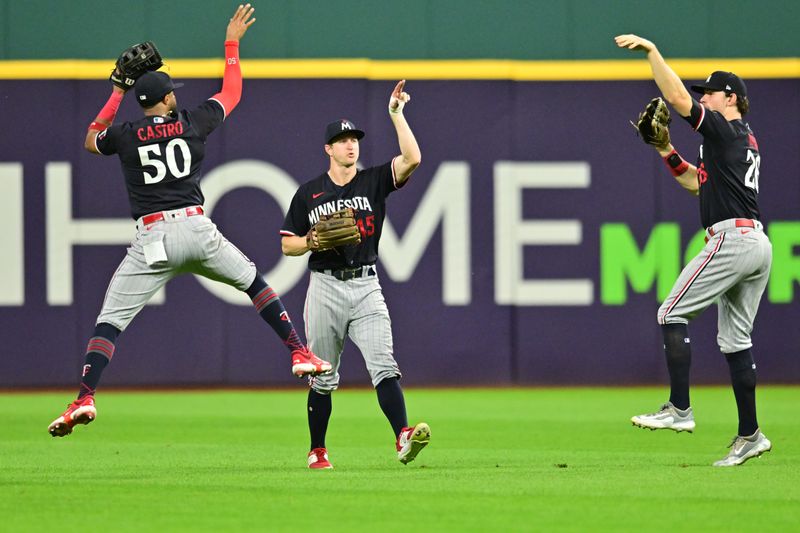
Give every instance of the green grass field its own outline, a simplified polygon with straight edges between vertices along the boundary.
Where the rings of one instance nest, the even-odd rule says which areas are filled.
[[[694,434],[642,430],[629,425],[630,415],[655,410],[665,396],[665,389],[502,389],[406,390],[410,421],[426,420],[432,427],[432,443],[407,467],[397,462],[392,435],[372,391],[339,391],[335,396],[328,446],[334,471],[311,471],[306,468],[307,438],[304,388],[295,391],[136,393],[106,392],[98,395],[98,420],[61,439],[50,438],[45,428],[72,398],[70,394],[2,394],[4,419],[0,436],[0,531],[538,531],[684,531],[798,531],[800,519],[800,388],[771,386],[759,388],[760,423],[773,443],[773,451],[740,467],[719,469],[709,465],[724,455],[736,428],[735,404],[728,388],[694,388],[692,399],[698,427]]]

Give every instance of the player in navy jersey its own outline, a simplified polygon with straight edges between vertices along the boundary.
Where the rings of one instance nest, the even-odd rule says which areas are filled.
[[[761,297],[768,281],[772,254],[771,244],[763,231],[758,203],[759,177],[761,156],[754,134],[743,118],[750,106],[744,81],[731,72],[715,71],[703,82],[690,88],[701,95],[699,102],[691,97],[680,79],[666,63],[653,43],[634,34],[615,37],[618,47],[645,51],[656,83],[666,100],[703,138],[696,165],[684,161],[671,144],[657,150],[679,184],[699,199],[701,223],[706,230],[706,246],[682,271],[671,292],[658,311],[658,320],[661,325],[671,386],[669,401],[656,413],[634,416],[632,424],[646,428],[693,432],[695,422],[689,399],[689,382],[691,354],[687,322],[716,302],[718,306],[718,343],[727,360],[739,418],[738,432],[731,443],[729,454],[713,464],[721,467],[738,465],[771,449],[771,443],[760,430],[756,415],[756,375],[750,335]]]
[[[327,452],[325,438],[332,407],[331,393],[338,388],[340,358],[345,339],[349,336],[362,353],[382,410],[392,427],[399,460],[404,464],[411,462],[430,439],[430,428],[424,423],[408,426],[403,392],[398,381],[401,374],[394,358],[390,318],[378,279],[378,247],[385,216],[386,200],[391,193],[404,186],[421,161],[420,149],[403,114],[403,108],[411,97],[403,91],[405,80],[396,85],[389,99],[389,115],[396,130],[401,154],[382,165],[360,170],[356,166],[359,156],[359,142],[365,134],[346,118],[329,124],[325,129],[324,148],[330,162],[328,171],[301,186],[294,196],[281,231],[283,254],[297,257],[311,251],[309,260],[310,278],[304,313],[306,332],[310,348],[322,358],[332,363],[334,369],[328,374],[311,377],[307,406],[311,442],[307,465],[314,469],[332,468]],[[355,209],[361,236],[361,243],[327,250],[312,250],[306,237],[320,216],[348,207]]]
[[[87,424],[96,418],[94,394],[102,372],[113,356],[117,337],[156,292],[173,277],[189,272],[231,285],[248,294],[261,317],[271,326],[291,352],[293,374],[300,376],[329,371],[332,366],[310,353],[297,334],[278,296],[259,275],[254,264],[221,234],[211,220],[205,216],[202,206],[204,199],[199,185],[206,138],[233,111],[241,97],[242,81],[239,63],[238,42],[255,20],[252,7],[248,4],[238,8],[228,24],[225,45],[226,63],[222,90],[191,111],[178,111],[174,90],[183,84],[175,84],[165,72],[147,72],[135,81],[135,95],[144,112],[144,118],[111,126],[125,91],[115,86],[111,97],[89,128],[85,140],[85,148],[92,153],[119,156],[130,201],[132,217],[137,220],[137,235],[111,280],[93,334],[88,343],[78,397],[48,428],[52,436],[69,435],[76,424]]]

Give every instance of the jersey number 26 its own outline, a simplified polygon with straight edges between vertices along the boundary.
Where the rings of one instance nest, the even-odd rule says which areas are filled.
[[[750,165],[745,175],[744,182],[746,186],[753,189],[758,192],[759,188],[758,183],[759,179],[760,155],[761,154],[755,153],[748,149],[746,161],[750,163]]]
[[[188,145],[184,139],[177,138],[170,141],[164,148],[166,163],[162,160],[161,148],[161,144],[155,144],[140,146],[138,149],[140,160],[142,167],[152,166],[155,173],[154,175],[144,170],[143,175],[145,184],[153,184],[162,181],[165,177],[168,169],[171,175],[176,179],[184,177],[189,174],[191,166],[191,154]],[[177,149],[181,151],[183,162],[183,168],[179,168],[176,153]],[[156,157],[158,158],[151,158],[151,154]]]

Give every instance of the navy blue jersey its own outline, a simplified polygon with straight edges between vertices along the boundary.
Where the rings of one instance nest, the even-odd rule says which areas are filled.
[[[176,117],[147,116],[135,121],[112,126],[97,134],[96,147],[102,155],[119,154],[130,202],[132,215],[135,220],[149,213],[203,204],[204,198],[198,183],[202,175],[201,166],[205,153],[205,142],[208,135],[224,121],[224,109],[217,100],[208,100],[191,111],[181,110]]]
[[[322,214],[329,214],[341,209],[351,207],[356,210],[356,220],[360,230],[362,239],[360,244],[311,253],[309,260],[309,268],[313,270],[350,268],[365,265],[374,264],[378,258],[378,247],[385,215],[385,200],[390,193],[399,188],[395,181],[393,162],[358,171],[354,178],[342,188],[332,181],[327,172],[302,185],[294,196],[280,233],[285,236],[305,236]]]
[[[689,117],[683,117],[697,131],[703,135],[703,143],[700,148],[697,162],[701,221],[706,228],[720,221],[733,218],[759,219],[758,196],[760,156],[756,140],[748,124],[739,119],[728,121],[722,114],[708,110],[694,99]]]

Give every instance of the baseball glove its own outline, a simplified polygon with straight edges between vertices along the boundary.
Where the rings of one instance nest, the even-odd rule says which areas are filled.
[[[136,44],[123,51],[116,62],[114,70],[109,78],[112,83],[124,90],[130,89],[141,75],[148,71],[154,71],[159,69],[163,64],[162,58],[154,43],[150,41],[147,41],[142,43]]]
[[[313,251],[320,251],[342,246],[353,244],[359,244],[361,241],[361,234],[355,220],[355,210],[351,208],[346,208],[327,215],[322,215],[319,220],[311,229],[306,236],[306,240],[308,248]]]
[[[666,104],[662,98],[658,97],[652,99],[643,112],[639,114],[637,122],[630,121],[644,142],[662,150],[667,148],[670,144],[670,138],[668,126],[671,122],[670,114]]]

